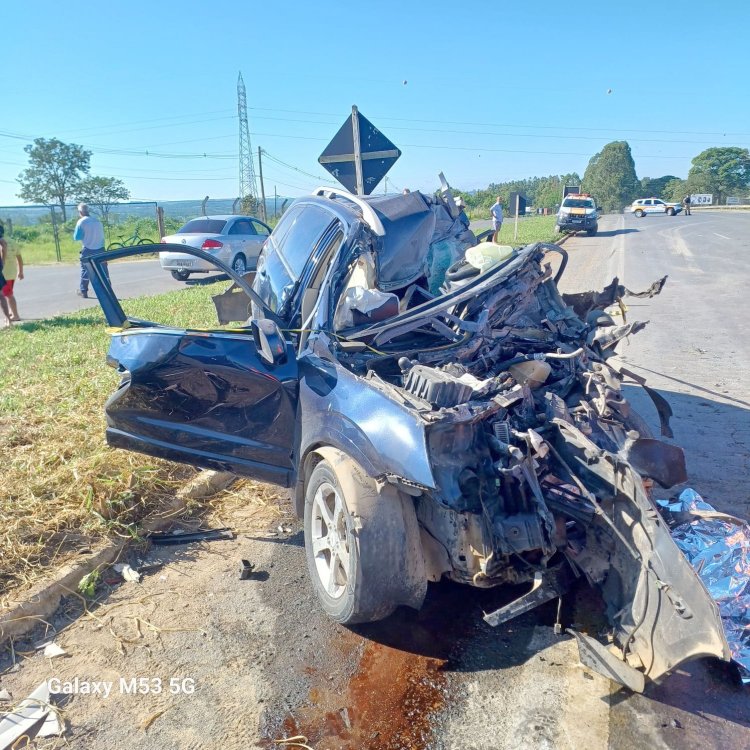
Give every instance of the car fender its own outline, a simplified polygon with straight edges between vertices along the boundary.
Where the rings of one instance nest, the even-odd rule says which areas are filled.
[[[354,375],[336,362],[307,353],[300,358],[300,429],[298,495],[305,478],[309,454],[322,446],[329,446],[344,452],[360,465],[367,474],[374,478],[393,476],[402,478],[413,484],[431,489],[436,486],[429,460],[424,425],[417,412],[399,403],[387,393],[368,380]]]

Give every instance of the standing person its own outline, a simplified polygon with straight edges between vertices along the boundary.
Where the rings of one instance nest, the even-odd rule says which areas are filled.
[[[0,285],[4,288],[6,281],[4,275],[4,264],[8,248],[8,244],[4,238],[4,226],[0,221]],[[7,302],[5,297],[0,293],[0,307],[5,317],[4,327],[11,325],[11,319]]]
[[[688,193],[685,197],[682,202],[684,207],[685,213],[686,217],[687,216],[691,215],[691,197]]]
[[[0,296],[2,297],[3,309],[9,321],[16,321],[20,320],[17,307],[17,303],[14,294],[14,285],[16,280],[24,279],[23,260],[14,243],[13,245],[8,244],[3,238],[2,240],[5,244],[5,248],[3,268],[3,275],[5,279],[5,283],[0,287]]]
[[[501,229],[503,220],[503,216],[502,201],[500,196],[498,196],[495,204],[491,207],[491,211],[493,226],[493,241],[497,242],[499,238],[499,233]]]
[[[104,232],[102,224],[97,218],[90,215],[89,206],[82,202],[78,207],[79,219],[74,230],[73,239],[82,243],[82,248],[80,254],[80,260],[82,261],[89,256],[104,251]],[[77,293],[79,297],[88,298],[89,276],[81,261],[80,285]]]

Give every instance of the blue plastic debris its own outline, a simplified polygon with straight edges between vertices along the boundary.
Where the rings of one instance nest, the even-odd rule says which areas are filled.
[[[676,501],[659,501],[666,515],[688,513],[694,516],[693,520],[680,523],[670,530],[673,539],[702,580],[712,598],[716,601],[733,660],[738,666],[743,684],[750,685],[750,523],[718,512],[693,489],[685,489]]]

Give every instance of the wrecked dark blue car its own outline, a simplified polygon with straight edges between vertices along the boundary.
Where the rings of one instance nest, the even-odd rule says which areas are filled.
[[[730,658],[715,604],[672,540],[649,495],[654,481],[667,488],[685,479],[684,458],[679,448],[655,438],[620,393],[625,374],[607,363],[619,341],[644,327],[638,322],[616,324],[605,310],[630,293],[616,278],[604,291],[562,296],[555,285],[567,262],[563,249],[538,243],[516,250],[478,242],[460,221],[450,193],[363,198],[324,189],[291,204],[266,243],[253,276],[241,277],[203,251],[180,248],[216,265],[234,284],[214,299],[220,324],[210,330],[177,328],[126,317],[105,271],[105,261],[151,251],[153,247],[105,253],[88,261],[92,283],[114,333],[107,361],[122,372],[122,383],[106,404],[107,440],[111,445],[198,466],[227,470],[290,488],[304,528],[309,574],[323,609],[338,622],[354,623],[384,618],[400,604],[420,608],[428,582],[446,578],[476,586],[531,582],[531,592],[484,619],[495,626],[562,593],[573,578],[582,576],[602,591],[614,633],[610,648],[577,632],[583,662],[635,690],[686,660],[705,655]],[[667,434],[669,406],[651,391]],[[638,297],[660,293],[664,278]],[[562,256],[556,276],[547,261]]]

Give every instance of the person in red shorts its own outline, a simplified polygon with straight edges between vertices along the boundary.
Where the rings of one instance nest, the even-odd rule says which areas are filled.
[[[4,229],[0,229],[0,239],[5,243],[5,247],[3,271],[5,282],[0,290],[2,309],[6,316],[8,323],[18,321],[20,318],[17,307],[17,303],[14,293],[14,286],[16,279],[21,280],[24,278],[22,258],[13,245],[4,240]]]
[[[4,324],[6,327],[10,325],[11,321],[7,300],[2,294],[2,288],[4,288],[6,284],[6,280],[4,274],[4,267],[6,259],[6,255],[8,250],[8,245],[4,237],[4,227],[1,221],[0,224],[0,309],[4,313],[6,320]]]

